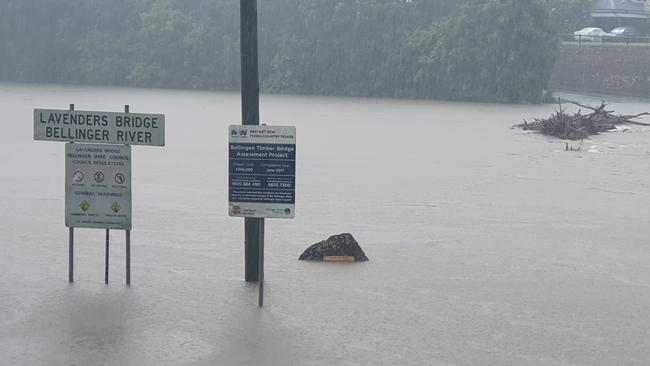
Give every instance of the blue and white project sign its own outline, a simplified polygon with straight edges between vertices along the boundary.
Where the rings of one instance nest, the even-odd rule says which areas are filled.
[[[296,131],[294,126],[240,125],[231,125],[229,129],[229,215],[236,217],[267,218],[294,218],[295,204],[296,139]]]

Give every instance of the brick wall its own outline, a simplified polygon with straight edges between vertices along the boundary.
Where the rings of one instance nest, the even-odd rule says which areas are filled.
[[[560,49],[560,54],[551,79],[551,89],[593,93],[621,95],[640,97],[650,97],[650,46],[639,46],[584,44],[583,45],[563,44]]]

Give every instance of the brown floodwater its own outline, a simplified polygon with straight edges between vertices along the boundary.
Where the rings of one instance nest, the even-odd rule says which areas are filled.
[[[241,122],[238,94],[168,90],[0,84],[0,204],[0,365],[628,365],[646,365],[650,357],[650,128],[635,126],[569,144],[580,151],[565,151],[565,142],[510,128],[525,118],[548,116],[553,105],[511,105],[263,95],[260,106],[263,123],[297,126],[297,199],[295,220],[266,220],[266,307],[258,310],[256,286],[243,282],[243,221],[227,215],[227,126]],[[111,284],[104,286],[104,231],[76,230],[75,285],[67,284],[68,232],[64,224],[64,143],[33,141],[33,108],[66,109],[71,102],[80,110],[120,111],[128,103],[132,112],[166,114],[166,147],[133,146],[132,287],[124,287],[124,232],[111,232]],[[306,247],[331,235],[352,232],[370,259],[367,263],[305,263],[296,259]],[[616,99],[612,107],[624,114],[650,110],[648,101]]]

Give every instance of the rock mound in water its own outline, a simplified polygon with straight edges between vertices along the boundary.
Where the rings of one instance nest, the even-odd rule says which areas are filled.
[[[331,236],[328,239],[315,244],[306,249],[299,258],[299,260],[323,261],[325,256],[337,256],[341,257],[346,256],[353,256],[356,261],[368,261],[368,259],[359,245],[352,235],[348,233],[345,233]]]

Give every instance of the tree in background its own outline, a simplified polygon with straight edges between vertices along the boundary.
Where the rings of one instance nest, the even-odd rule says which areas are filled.
[[[130,72],[134,59],[134,46],[139,28],[141,23],[140,14],[149,8],[150,4],[140,0],[132,2],[124,1],[85,0],[77,5],[77,14],[85,15],[83,20],[76,20],[75,23],[78,28],[79,33],[74,43],[77,62],[68,66],[68,81],[76,83],[87,83],[99,85],[123,85],[128,84],[127,76]]]
[[[270,57],[262,62],[261,74],[264,89],[271,92],[286,93],[395,97],[421,97],[411,86],[412,75],[417,65],[407,43],[408,33],[450,14],[456,7],[456,1],[442,0],[418,0],[406,1],[384,0],[277,0],[261,6],[260,13],[262,57]]]
[[[555,35],[560,27],[571,28],[586,1],[576,0],[274,0],[259,2],[260,80],[266,92],[327,95],[424,98],[516,102],[539,101],[548,81],[555,54]],[[0,5],[0,80],[100,84],[223,90],[236,90],[239,86],[239,3],[232,0],[113,0],[5,0]]]
[[[56,82],[66,77],[66,65],[76,63],[75,56],[75,39],[78,35],[74,25],[64,21],[76,12],[69,0],[51,0],[45,4],[38,0],[4,0],[0,6],[0,25],[2,42],[0,46],[0,77],[6,80],[25,81]]]
[[[558,44],[551,26],[550,13],[543,0],[484,0],[480,1],[464,0],[458,13],[442,22],[435,23],[427,28],[414,32],[410,38],[410,45],[418,54],[418,62],[422,67],[415,79],[422,92],[433,98],[499,102],[541,102],[545,93],[555,59]],[[433,85],[432,89],[425,86]]]

